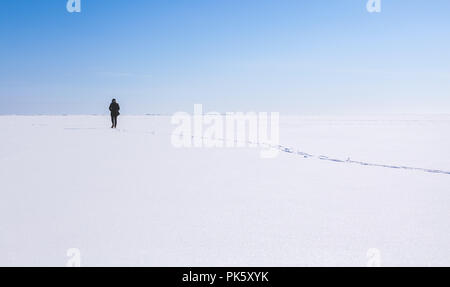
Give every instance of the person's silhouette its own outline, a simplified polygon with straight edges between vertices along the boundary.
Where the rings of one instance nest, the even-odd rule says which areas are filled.
[[[116,101],[116,99],[113,99],[111,105],[110,103],[109,109],[111,113],[112,128],[116,128],[117,126],[117,119],[120,114],[120,107],[119,105]]]

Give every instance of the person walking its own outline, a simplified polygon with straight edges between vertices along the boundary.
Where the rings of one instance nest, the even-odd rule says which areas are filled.
[[[111,115],[112,127],[110,128],[116,128],[117,126],[117,119],[120,114],[120,107],[118,103],[117,104],[116,99],[113,99],[109,107],[110,113],[111,111]]]

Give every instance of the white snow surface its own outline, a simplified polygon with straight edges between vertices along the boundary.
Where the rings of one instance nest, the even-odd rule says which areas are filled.
[[[111,130],[108,116],[0,116],[0,266],[66,266],[68,248],[79,248],[82,266],[367,266],[369,248],[378,248],[382,266],[450,266],[450,116],[393,116],[338,117],[282,117],[280,127],[280,149],[287,150],[274,159],[261,159],[256,148],[173,148],[169,137],[174,128],[166,116],[120,116],[118,130]]]

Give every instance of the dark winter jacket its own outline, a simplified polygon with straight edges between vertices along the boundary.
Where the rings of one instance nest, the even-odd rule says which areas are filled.
[[[114,102],[110,104],[109,109],[111,111],[111,115],[113,116],[116,116],[120,115],[119,110],[120,112],[120,107],[118,103]]]

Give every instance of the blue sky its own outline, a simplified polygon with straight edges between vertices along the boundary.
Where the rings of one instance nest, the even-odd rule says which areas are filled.
[[[290,114],[395,113],[450,113],[450,0],[382,0],[382,13],[367,13],[365,0],[81,0],[83,12],[70,14],[66,9],[66,0],[2,0],[0,10],[0,114],[81,114],[104,113],[112,97],[118,98],[125,114],[164,113],[192,110],[195,103],[203,103],[205,111],[277,111]]]

